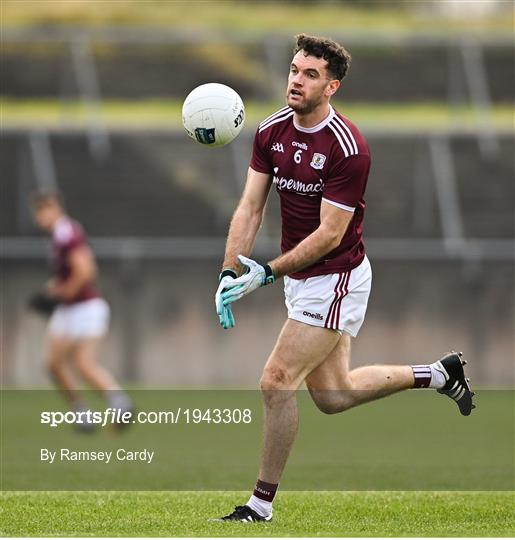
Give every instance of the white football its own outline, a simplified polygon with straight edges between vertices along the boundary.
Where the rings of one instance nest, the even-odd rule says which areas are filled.
[[[192,139],[201,144],[214,147],[223,146],[234,140],[243,128],[245,117],[245,111],[243,102],[238,93],[228,86],[217,83],[208,83],[197,87],[186,97],[182,110],[182,119],[184,128]]]

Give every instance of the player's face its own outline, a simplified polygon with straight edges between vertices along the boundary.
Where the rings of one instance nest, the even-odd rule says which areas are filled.
[[[34,219],[36,223],[39,228],[45,231],[51,231],[55,223],[59,218],[61,214],[60,206],[52,202],[48,202],[37,206],[34,211]]]
[[[306,56],[304,51],[300,50],[294,57],[291,64],[288,79],[287,96],[286,94],[287,103],[293,110],[299,114],[308,114],[317,108],[320,104],[329,99],[339,86],[339,81],[332,80],[327,70],[327,61],[322,58],[318,58],[310,55]]]

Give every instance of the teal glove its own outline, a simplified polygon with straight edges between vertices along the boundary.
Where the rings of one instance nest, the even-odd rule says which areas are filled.
[[[225,329],[233,328],[235,325],[235,320],[230,306],[227,307],[223,305],[222,296],[222,292],[229,283],[235,280],[237,276],[236,272],[230,269],[222,270],[222,272],[219,277],[219,285],[215,297],[215,301],[216,311],[219,317],[220,325]]]
[[[225,286],[221,294],[221,298],[224,306],[230,308],[230,304],[240,299],[246,295],[260,287],[274,282],[275,278],[269,265],[262,266],[257,262],[242,255],[237,256],[242,265],[247,266],[247,272],[236,279],[231,280]]]

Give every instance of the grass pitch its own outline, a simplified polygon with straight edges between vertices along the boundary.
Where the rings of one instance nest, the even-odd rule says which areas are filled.
[[[209,518],[217,517],[230,511],[235,504],[244,504],[249,492],[15,492],[2,494],[0,509],[0,533],[4,536],[180,536],[236,537],[249,536],[419,536],[513,536],[515,532],[514,492],[280,492],[275,507],[274,522],[263,524],[209,522]]]
[[[247,492],[15,492],[2,494],[0,515],[2,536],[291,536],[513,536],[515,532],[514,492],[283,492],[278,496],[273,523],[263,524],[209,522],[210,518],[229,512],[235,504],[243,504],[248,496]]]
[[[258,418],[246,426],[136,425],[117,437],[105,429],[84,437],[76,434],[70,427],[52,428],[38,424],[40,410],[59,410],[62,402],[54,391],[11,391],[2,395],[0,483],[0,536],[163,536],[167,537],[316,536],[441,536],[515,536],[515,517],[513,469],[513,391],[479,391],[477,396],[478,408],[468,419],[460,416],[453,403],[430,392],[403,393],[332,418],[319,413],[304,392],[299,392],[301,428],[274,507],[274,522],[263,524],[209,522],[246,502],[257,468],[262,421]],[[258,392],[160,391],[132,391],[139,410],[166,410],[179,404],[204,408],[218,404],[242,406],[260,401]],[[40,464],[37,453],[43,446],[49,448],[150,448],[157,454],[151,465],[84,463]],[[118,491],[97,491],[104,488]]]
[[[254,481],[260,455],[263,423],[261,397],[259,391],[150,391],[136,390],[130,391],[138,411],[208,410],[214,407],[252,411],[252,422],[245,424],[186,423],[183,416],[173,424],[135,424],[123,432],[115,432],[107,426],[86,435],[78,433],[68,424],[53,428],[40,423],[41,411],[60,411],[64,404],[56,391],[14,391],[2,391],[0,489],[7,491],[94,491],[138,492],[227,491],[248,490]],[[356,408],[341,415],[322,415],[305,390],[297,392],[301,427],[281,483],[282,493],[301,490],[340,492],[367,491],[468,492],[513,490],[515,486],[513,449],[515,392],[480,390],[476,397],[478,408],[469,418],[460,415],[455,404],[432,391],[406,392]],[[61,449],[112,452],[111,462],[61,459]],[[136,451],[146,449],[155,453],[152,462],[115,460],[118,449]],[[99,411],[104,405],[96,396],[86,393],[85,402]],[[52,464],[41,458],[41,449],[47,449],[60,455]]]

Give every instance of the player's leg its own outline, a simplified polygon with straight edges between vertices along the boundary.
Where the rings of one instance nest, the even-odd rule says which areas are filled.
[[[461,413],[467,417],[475,406],[472,402],[473,393],[464,374],[463,365],[467,364],[461,357],[461,353],[448,353],[439,361],[425,365],[372,365],[362,367],[349,371],[351,356],[351,337],[344,333],[338,344],[323,363],[307,376],[306,384],[315,403],[322,412],[332,414],[344,411],[355,406],[387,396],[399,391],[414,388],[433,388],[450,397],[457,403]]]
[[[68,365],[74,346],[73,342],[66,338],[49,333],[47,341],[46,360],[46,366],[51,376],[56,384],[73,408],[79,400],[78,392],[76,390],[76,384]]]
[[[65,306],[59,306],[53,312],[48,322],[45,363],[50,374],[56,384],[62,392],[69,403],[74,407],[79,400],[78,392],[76,390],[76,384],[68,364],[70,360],[73,348],[74,342],[73,338],[70,333],[70,316],[69,309]]]
[[[326,358],[338,342],[338,334],[322,328],[310,326],[290,319],[285,324],[274,348],[265,366],[260,383],[265,407],[265,423],[264,446],[259,478],[268,483],[278,483],[297,431],[297,409],[295,392],[310,372]]]
[[[235,512],[223,519],[257,521],[272,518],[272,503],[283,471],[297,433],[298,417],[296,391],[309,373],[326,358],[337,344],[339,336],[336,332],[327,329],[309,325],[290,319],[284,325],[276,344],[265,366],[260,384],[265,408],[264,439],[259,475],[254,492],[246,506],[236,508]]]
[[[413,370],[410,366],[376,365],[362,367],[349,371],[351,356],[351,337],[344,332],[338,343],[325,360],[306,377],[306,385],[317,407],[324,413],[331,414],[343,411],[360,404],[375,400],[405,389],[413,388],[414,382]]]
[[[103,299],[93,299],[84,302],[80,302],[69,308],[69,331],[75,341],[75,346],[73,352],[73,358],[75,366],[83,379],[94,388],[100,391],[107,391],[115,388],[116,384],[109,373],[97,364],[98,347],[100,340],[107,332],[109,321],[109,307]]]
[[[285,291],[290,297],[289,313],[295,318],[300,318],[318,313],[323,315],[322,320],[317,319],[312,322],[329,326],[342,333],[341,339],[329,357],[308,376],[306,383],[317,405],[325,412],[334,413],[410,388],[434,388],[456,400],[462,414],[468,415],[472,409],[472,394],[465,377],[460,356],[455,353],[446,354],[440,361],[423,365],[370,365],[349,371],[351,348],[351,336],[356,337],[365,318],[372,277],[369,261],[366,257],[361,264],[350,272],[323,277],[292,284],[288,282]],[[338,279],[333,289],[331,282]],[[296,294],[296,288],[300,289],[300,294]]]
[[[49,370],[57,385],[62,391],[70,405],[71,409],[77,411],[87,410],[87,406],[79,393],[75,379],[72,375],[70,369],[75,349],[76,341],[74,334],[74,310],[67,306],[59,306],[52,315],[49,322],[48,331],[47,364]],[[89,431],[89,426],[81,425],[77,428],[82,431]]]
[[[132,411],[132,401],[126,393],[122,389],[112,374],[99,363],[98,358],[98,350],[101,338],[86,338],[77,341],[73,353],[74,361],[77,369],[84,380],[95,389],[103,393],[111,407],[125,411]]]
[[[107,392],[113,390],[121,390],[113,376],[103,367],[97,362],[97,357],[100,338],[90,338],[88,339],[82,339],[76,342],[73,355],[76,367],[84,380],[94,388],[102,392]]]
[[[101,365],[98,359],[99,346],[102,338],[108,331],[110,312],[108,304],[102,299],[98,298],[80,304],[75,307],[73,315],[73,332],[76,339],[76,343],[73,353],[75,365],[83,379],[95,389],[103,393],[111,407],[128,411],[132,409],[132,401],[125,393],[111,373]]]

